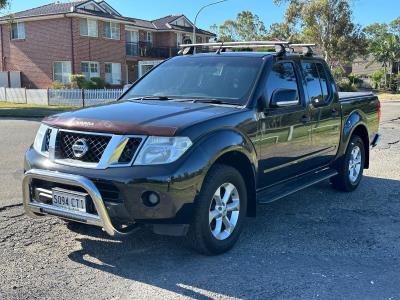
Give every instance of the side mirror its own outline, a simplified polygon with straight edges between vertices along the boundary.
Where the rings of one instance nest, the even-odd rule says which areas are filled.
[[[124,93],[133,85],[131,84],[127,84],[123,86],[123,93]]]
[[[271,107],[280,107],[296,105],[299,103],[298,92],[297,90],[291,89],[276,89],[273,93],[271,99]]]
[[[312,105],[316,108],[320,107],[325,105],[325,103],[321,98],[323,97],[314,97],[311,101]]]

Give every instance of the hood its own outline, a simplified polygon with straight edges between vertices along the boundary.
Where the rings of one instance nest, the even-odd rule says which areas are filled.
[[[97,106],[51,116],[43,120],[43,123],[53,127],[81,131],[120,134],[150,135],[167,136],[174,136],[176,132],[190,125],[221,115],[237,112],[238,108],[233,107],[219,106],[203,103],[160,101],[146,100],[142,102],[132,101],[119,101],[112,104]]]

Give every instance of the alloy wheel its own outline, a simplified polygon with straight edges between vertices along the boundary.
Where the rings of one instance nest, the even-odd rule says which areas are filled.
[[[236,187],[231,183],[224,183],[215,191],[214,195],[210,205],[209,212],[209,224],[211,232],[214,237],[219,240],[224,240],[230,237],[234,230],[238,222],[240,210],[240,200],[239,193]]]

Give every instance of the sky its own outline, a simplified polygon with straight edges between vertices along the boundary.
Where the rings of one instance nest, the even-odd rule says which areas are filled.
[[[268,28],[271,23],[283,21],[285,5],[279,6],[273,4],[272,0],[229,0],[226,2],[215,5],[205,9],[199,16],[197,23],[200,28],[207,29],[214,24],[219,24],[228,19],[234,19],[238,13],[244,10],[248,10],[258,15]],[[126,16],[152,20],[166,15],[185,14],[189,19],[193,20],[199,8],[206,4],[213,2],[213,0],[110,0],[106,1],[123,15]],[[388,22],[400,16],[400,0],[353,0],[353,16],[354,22],[365,26],[374,22]],[[54,2],[56,0],[11,0],[11,12],[15,12]]]

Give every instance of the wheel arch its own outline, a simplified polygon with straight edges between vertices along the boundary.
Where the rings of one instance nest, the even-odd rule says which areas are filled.
[[[354,135],[358,135],[362,140],[364,145],[365,151],[365,161],[364,168],[367,169],[369,168],[369,158],[370,154],[369,143],[369,136],[367,123],[366,118],[363,113],[358,111],[355,111],[349,115],[346,120],[345,123],[342,134],[341,143],[339,154],[340,160],[345,153],[351,139]]]
[[[256,186],[257,158],[257,154],[254,146],[250,139],[247,136],[236,130],[228,129],[224,129],[213,133],[206,138],[197,146],[201,148],[208,161],[206,166],[203,169],[203,178],[198,189],[199,192],[204,181],[204,179],[215,164],[224,164],[232,167],[239,171],[243,178],[246,184],[248,199],[247,216],[256,216]]]
[[[255,170],[250,161],[246,155],[239,151],[229,151],[220,156],[213,164],[222,164],[230,166],[236,169],[242,176],[244,181],[245,181],[248,199],[247,204],[247,216],[254,217],[256,216],[256,198],[255,175]]]

